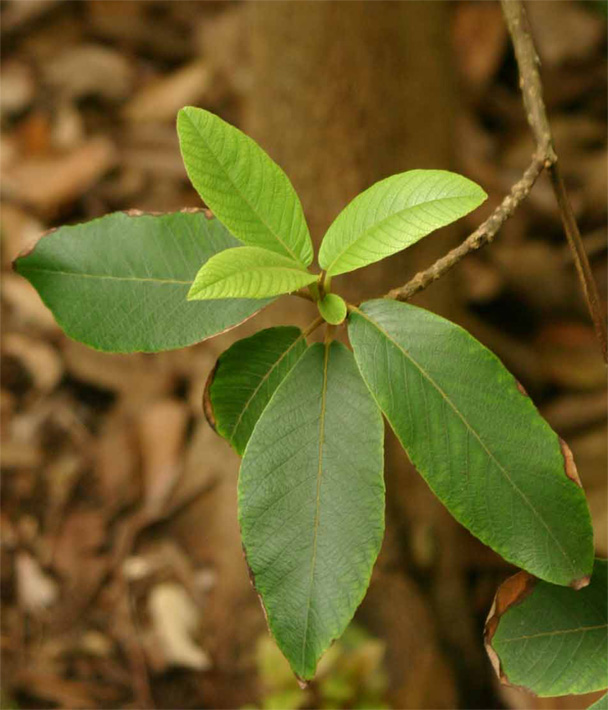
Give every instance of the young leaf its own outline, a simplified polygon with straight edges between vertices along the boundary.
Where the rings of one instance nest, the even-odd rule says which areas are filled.
[[[236,237],[246,244],[264,248],[290,258],[304,266],[309,266],[313,257],[312,243],[299,199],[287,176],[251,138],[210,112],[187,106],[179,111],[177,123],[181,151],[189,178],[201,197],[214,213]]]
[[[239,517],[244,547],[256,588],[265,606],[270,630],[298,678],[312,679],[318,660],[334,639],[342,634],[364,595],[382,540],[384,525],[383,428],[381,416],[358,372],[352,355],[342,344],[311,345],[278,388],[258,421],[246,449],[239,477]]]
[[[16,259],[14,268],[32,283],[67,335],[94,348],[109,352],[160,351],[187,346],[224,331],[242,322],[268,303],[257,300],[228,300],[211,303],[187,303],[186,296],[200,265],[216,254],[239,243],[216,219],[210,219],[202,212],[181,212],[157,216],[120,213],[112,214],[80,225],[62,227],[41,238],[32,250]]]
[[[306,341],[301,329],[294,327],[275,327],[260,331],[254,335],[236,342],[220,356],[209,378],[205,389],[204,404],[205,413],[213,428],[231,444],[238,454],[242,455],[256,423],[276,389],[306,349]]]
[[[607,560],[596,559],[590,585],[579,591],[553,585],[535,579],[523,571],[502,584],[497,593],[486,625],[485,638],[488,653],[502,682],[523,687],[540,696],[555,696],[587,693],[608,687],[608,665]]]
[[[304,270],[290,259],[258,247],[241,247],[224,251],[209,259],[200,269],[188,294],[188,300],[203,300],[233,298],[263,298],[291,292],[316,281],[319,277]]]
[[[323,299],[318,302],[318,308],[321,315],[328,323],[335,325],[342,323],[346,317],[347,311],[347,307],[345,301],[337,294],[330,293],[325,295]]]
[[[349,335],[361,373],[410,458],[434,492],[460,523],[509,561],[552,583],[580,587],[586,584],[593,565],[593,541],[589,511],[569,449],[550,428],[498,358],[457,325],[423,309],[393,301],[377,300],[365,303],[350,316]]]
[[[486,193],[475,183],[457,174],[442,170],[412,170],[385,179],[375,184],[359,195],[341,212],[329,228],[323,240],[319,255],[319,263],[329,276],[345,273],[365,266],[397,253],[415,243],[431,232],[464,216],[480,205],[487,197]]]

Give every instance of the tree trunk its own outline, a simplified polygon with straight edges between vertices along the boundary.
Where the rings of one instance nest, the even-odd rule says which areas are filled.
[[[449,168],[452,163],[452,122],[455,104],[448,39],[449,9],[445,3],[411,2],[274,2],[249,5],[253,44],[254,91],[249,101],[246,128],[288,173],[302,200],[316,245],[333,219],[353,197],[379,179],[414,168]],[[388,527],[386,541],[360,618],[386,640],[393,703],[399,707],[454,707],[456,692],[451,672],[439,647],[442,640],[479,661],[480,655],[473,638],[456,549],[461,531],[408,464],[391,434],[387,442]],[[396,257],[332,282],[352,302],[383,294],[435,260],[448,249],[453,235],[446,229]],[[419,538],[427,531],[436,541],[431,568],[431,598],[425,598],[407,573],[407,560],[412,558],[407,538]],[[458,306],[448,277],[420,297],[418,302],[446,316],[457,317]]]

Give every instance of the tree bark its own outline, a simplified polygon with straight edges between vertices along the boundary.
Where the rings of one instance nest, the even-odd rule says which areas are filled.
[[[414,168],[448,168],[452,166],[453,122],[456,102],[448,43],[449,7],[443,3],[413,2],[262,2],[249,4],[255,84],[248,105],[246,129],[287,172],[300,195],[316,245],[337,213],[360,192],[382,178]],[[392,700],[398,708],[454,707],[457,695],[452,671],[439,646],[444,642],[456,647],[459,654],[479,660],[464,592],[463,575],[456,550],[461,531],[409,465],[391,433],[387,442],[387,536],[360,618],[386,641]],[[379,295],[430,264],[450,248],[453,234],[445,229],[398,256],[333,281],[331,286],[353,301]],[[414,568],[409,540],[418,538],[430,531],[436,553],[431,564],[431,594],[425,598],[406,567]],[[449,276],[421,295],[417,302],[449,317],[457,318],[458,306]]]

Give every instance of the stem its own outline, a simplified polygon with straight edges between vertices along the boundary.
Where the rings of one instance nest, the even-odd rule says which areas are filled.
[[[325,322],[323,318],[319,316],[309,324],[302,334],[303,337],[306,338],[320,326]]]
[[[308,289],[304,288],[302,288],[289,294],[290,295],[302,298],[311,302],[315,302],[311,294]]]
[[[608,363],[608,337],[605,319],[598,290],[574,215],[557,160],[548,169],[551,182],[558,204],[562,222],[587,306],[592,318],[598,340],[599,340],[605,362]]]
[[[592,319],[605,362],[608,363],[608,338],[605,318],[597,287],[565,187],[554,146],[545,106],[538,67],[540,63],[534,44],[524,6],[521,0],[501,0],[503,11],[514,48],[520,75],[520,84],[528,121],[534,136],[538,149],[544,151],[547,159],[547,167],[564,229],[576,268],[587,306]]]
[[[526,198],[545,165],[544,157],[536,156],[521,178],[511,189],[510,194],[505,197],[502,202],[482,224],[457,247],[453,249],[427,269],[417,274],[403,286],[392,290],[383,297],[403,301],[408,300],[445,274],[470,253],[492,242],[496,234],[506,221],[515,211],[521,202]]]
[[[538,69],[540,62],[533,40],[522,0],[501,0],[503,12],[514,49],[520,76],[520,84],[527,120],[534,137],[536,148],[532,161],[522,177],[512,188],[509,194],[487,220],[460,245],[438,260],[428,269],[415,275],[408,283],[389,292],[385,297],[400,300],[407,300],[441,277],[469,253],[491,242],[501,227],[527,196],[544,168],[548,170],[560,215],[585,298],[602,351],[604,361],[608,364],[608,341],[605,318],[597,287],[564,184],[559,167],[543,96],[542,85]]]

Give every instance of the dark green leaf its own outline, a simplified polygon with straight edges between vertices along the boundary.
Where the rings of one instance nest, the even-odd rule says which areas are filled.
[[[460,218],[479,206],[487,197],[486,193],[475,183],[457,174],[442,170],[413,170],[384,179],[357,196],[338,216],[332,224],[324,237],[319,254],[319,263],[329,276],[341,274],[366,266],[396,253],[412,245],[431,232]]]
[[[305,335],[297,327],[276,327],[263,330],[250,337],[238,341],[221,355],[208,381],[205,392],[205,411],[208,419],[217,432],[231,444],[238,454],[242,455],[255,425],[276,389],[306,349]]]
[[[584,586],[593,566],[593,545],[590,515],[569,449],[560,441],[500,361],[463,329],[428,311],[394,301],[378,300],[365,303],[350,316],[349,334],[361,373],[415,466],[456,519],[507,560],[548,581],[563,585]]]
[[[608,611],[607,560],[596,559],[590,586],[578,591],[540,581],[523,572],[511,577],[499,588],[486,625],[486,647],[499,676],[503,682],[523,687],[540,696],[555,696],[587,693],[608,687]]]
[[[238,239],[249,245],[261,247],[291,258],[304,266],[309,266],[313,257],[312,244],[299,199],[287,176],[251,138],[210,112],[187,106],[179,112],[177,125],[183,159],[191,181],[201,197],[214,213]]]
[[[333,639],[341,635],[364,596],[382,540],[384,525],[383,426],[379,411],[359,375],[351,352],[335,341],[329,345],[312,344],[278,388],[258,421],[246,449],[239,478],[239,518],[247,559],[267,613],[269,628],[298,678],[312,679],[318,661]]]
[[[292,292],[316,281],[318,276],[310,273],[290,259],[265,249],[254,247],[240,247],[226,250],[209,259],[202,267],[198,273],[188,295],[188,300],[208,300],[228,298],[263,298]]]
[[[61,227],[40,239],[33,250],[15,261],[15,269],[32,283],[63,329],[69,336],[97,349],[110,352],[159,351],[187,346],[224,331],[245,320],[269,302],[256,300],[228,300],[209,302],[187,302],[186,296],[201,265],[214,255],[239,244],[217,220],[208,218],[203,212],[180,212],[158,216],[115,213],[81,225]]]

